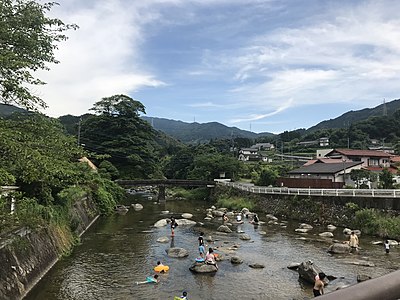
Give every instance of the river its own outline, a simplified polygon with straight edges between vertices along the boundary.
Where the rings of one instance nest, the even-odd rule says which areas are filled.
[[[312,297],[312,286],[299,280],[298,273],[287,268],[289,263],[311,260],[326,273],[341,278],[326,287],[327,292],[339,283],[348,284],[355,283],[357,274],[366,274],[373,277],[382,275],[398,269],[400,261],[399,250],[393,247],[389,255],[385,254],[382,246],[371,245],[374,238],[362,236],[360,240],[362,249],[359,254],[331,255],[326,252],[330,239],[322,239],[316,234],[326,230],[322,228],[314,228],[310,233],[301,235],[294,232],[300,222],[289,221],[287,228],[277,225],[266,225],[255,227],[246,221],[241,229],[251,236],[251,241],[241,241],[236,233],[227,236],[216,234],[216,229],[220,223],[214,222],[192,227],[178,226],[172,246],[186,248],[190,253],[189,257],[181,259],[167,257],[165,250],[171,246],[171,242],[166,244],[155,242],[160,237],[170,235],[169,228],[153,228],[152,226],[157,220],[167,217],[160,212],[168,209],[176,218],[185,212],[193,213],[195,221],[204,222],[205,209],[211,206],[211,202],[178,200],[168,201],[164,204],[155,204],[152,200],[142,199],[144,210],[136,211],[132,209],[125,215],[116,214],[106,217],[101,217],[82,237],[82,243],[76,247],[70,256],[62,259],[53,267],[25,299],[29,300],[58,299],[62,300],[123,299],[171,299],[182,294],[183,289],[188,292],[188,299],[308,299]],[[236,254],[244,259],[244,264],[232,265],[229,259],[219,262],[219,270],[215,275],[193,274],[188,269],[197,254],[197,238],[200,231],[205,231],[205,236],[212,235],[217,241],[210,246],[229,246],[235,244],[240,245]],[[136,285],[135,281],[143,281],[148,276],[153,274],[152,270],[158,260],[170,266],[170,271],[162,276],[159,284]],[[349,260],[361,260],[375,263],[375,268],[349,264]],[[338,228],[334,233],[336,239],[342,240],[347,239],[342,233],[342,229]],[[265,269],[252,269],[248,265],[252,263],[265,264]],[[261,220],[266,221],[264,214],[259,214]],[[259,231],[266,231],[267,235],[261,235]],[[132,203],[139,202],[131,198]]]

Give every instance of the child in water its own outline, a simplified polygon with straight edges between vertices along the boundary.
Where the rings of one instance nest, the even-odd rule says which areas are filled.
[[[388,240],[385,240],[384,245],[385,251],[388,255],[390,251],[390,244]]]

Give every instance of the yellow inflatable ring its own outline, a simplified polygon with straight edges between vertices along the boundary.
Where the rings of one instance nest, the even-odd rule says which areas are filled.
[[[154,271],[157,272],[167,272],[169,270],[169,266],[163,265],[159,265],[155,267],[154,266]]]

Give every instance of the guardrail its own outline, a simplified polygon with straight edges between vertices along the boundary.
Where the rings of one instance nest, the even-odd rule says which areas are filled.
[[[273,187],[254,186],[250,185],[232,182],[220,182],[220,184],[227,186],[254,193],[265,194],[295,195],[316,196],[332,196],[336,197],[340,196],[347,197],[361,197],[384,198],[400,198],[400,189],[331,189],[299,188]]]
[[[372,300],[376,299],[389,300],[393,300],[400,299],[400,271],[396,271],[386,275],[365,281],[346,288],[341,289],[324,295],[317,299],[334,300],[338,299],[343,300]]]

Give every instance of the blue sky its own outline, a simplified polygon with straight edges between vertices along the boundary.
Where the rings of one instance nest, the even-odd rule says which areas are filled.
[[[78,31],[68,32],[69,40],[60,44],[56,54],[61,63],[51,66],[51,70],[38,75],[48,84],[35,90],[50,106],[44,112],[51,116],[70,114],[79,115],[87,112],[97,100],[116,94],[126,94],[146,105],[147,116],[202,123],[216,121],[226,125],[256,132],[279,132],[312,126],[323,120],[334,118],[345,112],[374,106],[400,97],[400,19],[397,15],[400,10],[400,1],[296,0],[135,0],[59,0],[60,6],[52,10],[51,14],[69,23],[75,23],[81,27]]]

